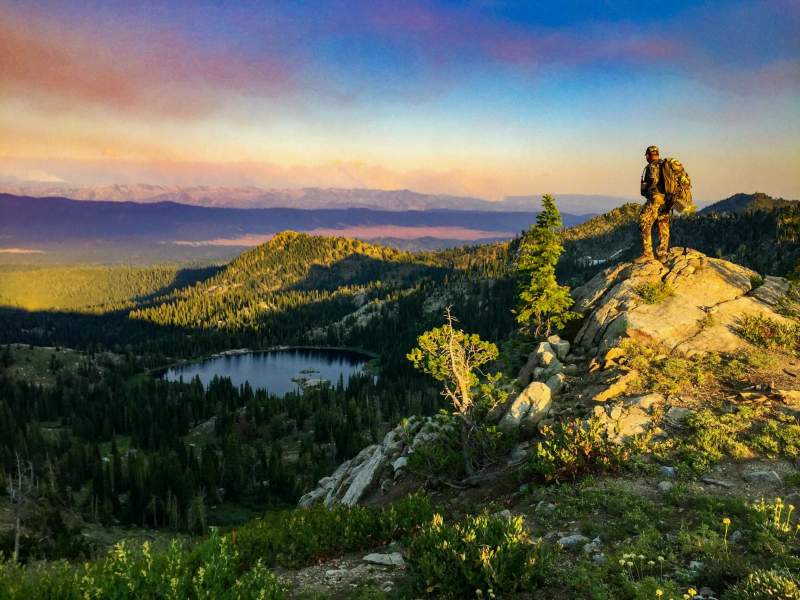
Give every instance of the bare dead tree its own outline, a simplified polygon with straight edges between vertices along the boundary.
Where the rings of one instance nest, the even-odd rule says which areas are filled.
[[[37,490],[37,484],[33,465],[31,461],[24,462],[18,453],[15,453],[16,463],[16,472],[11,474],[7,482],[7,492],[11,503],[15,529],[14,546],[12,557],[12,562],[18,562],[22,520]]]

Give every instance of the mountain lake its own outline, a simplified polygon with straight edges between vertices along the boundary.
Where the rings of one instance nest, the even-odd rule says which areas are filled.
[[[254,390],[261,388],[274,395],[282,395],[327,381],[334,387],[341,377],[346,387],[349,377],[362,371],[370,357],[354,351],[344,349],[294,348],[266,351],[234,351],[213,356],[202,360],[168,368],[163,374],[165,380],[190,382],[197,375],[205,387],[215,376],[229,378],[236,387],[248,382]]]

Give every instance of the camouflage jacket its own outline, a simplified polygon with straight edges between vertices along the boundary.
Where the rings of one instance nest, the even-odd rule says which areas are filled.
[[[641,195],[649,199],[655,194],[665,194],[665,189],[663,180],[661,176],[661,160],[649,163],[644,169],[642,174],[640,187]]]

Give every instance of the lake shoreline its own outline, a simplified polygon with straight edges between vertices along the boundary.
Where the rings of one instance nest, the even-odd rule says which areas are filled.
[[[242,355],[252,353],[264,353],[294,350],[333,351],[348,352],[365,356],[370,359],[365,362],[370,364],[370,368],[374,368],[374,362],[380,357],[377,353],[360,348],[341,346],[303,345],[279,345],[261,349],[239,348],[226,350],[215,353],[187,359],[182,359],[174,362],[145,369],[144,373],[160,376],[170,369],[221,357]]]

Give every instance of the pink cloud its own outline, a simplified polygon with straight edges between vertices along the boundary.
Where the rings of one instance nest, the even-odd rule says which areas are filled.
[[[229,94],[285,95],[297,89],[292,73],[297,66],[274,57],[260,57],[255,61],[221,50],[207,49],[193,45],[175,30],[151,31],[144,36],[121,28],[99,31],[95,28],[66,25],[34,12],[19,15],[0,11],[0,88],[48,108],[98,106],[118,111],[183,118],[206,113],[221,105]]]

